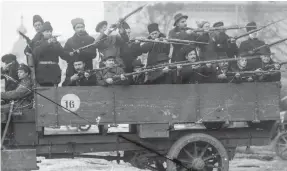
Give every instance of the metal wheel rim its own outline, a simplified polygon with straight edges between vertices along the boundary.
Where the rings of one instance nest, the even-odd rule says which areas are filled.
[[[169,159],[175,159],[181,163],[176,165],[173,161],[167,161],[167,171],[207,171],[228,171],[229,167],[229,163],[228,156],[227,152],[223,145],[218,140],[211,136],[203,134],[193,134],[181,138],[173,145],[168,155]]]
[[[283,132],[285,133],[281,133],[278,137],[276,141],[276,144],[275,149],[276,153],[281,159],[286,160],[287,160],[287,132]]]

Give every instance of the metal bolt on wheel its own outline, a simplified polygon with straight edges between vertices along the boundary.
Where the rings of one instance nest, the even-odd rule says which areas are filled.
[[[275,149],[276,153],[281,159],[286,160],[287,160],[287,132],[282,132],[284,133],[280,133],[278,136],[277,141],[276,139]]]
[[[167,171],[225,171],[229,171],[229,163],[228,154],[222,143],[215,138],[209,135],[203,134],[197,133],[199,134],[193,134],[185,136],[176,141],[172,146],[168,154],[169,158],[177,161],[178,164],[174,164],[177,162],[167,161]]]

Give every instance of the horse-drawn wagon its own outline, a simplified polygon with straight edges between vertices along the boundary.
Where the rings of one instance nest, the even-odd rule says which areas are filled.
[[[88,155],[92,157],[120,160],[132,163],[134,167],[161,170],[182,170],[190,168],[197,170],[216,170],[227,171],[229,167],[229,162],[233,157],[237,146],[253,145],[258,146],[269,144],[272,136],[276,133],[276,129],[280,119],[279,111],[280,89],[280,83],[275,82],[255,83],[228,84],[224,83],[206,84],[143,85],[117,86],[102,87],[98,86],[88,87],[37,87],[34,106],[30,108],[21,108],[22,116],[12,117],[8,133],[4,142],[6,149],[2,151],[2,170],[31,170],[36,169],[36,156],[45,156],[46,158],[87,157],[84,153],[119,151],[124,151],[124,155],[112,156],[104,156]],[[62,134],[54,135],[45,133],[45,127],[59,127],[68,125],[78,126],[83,125],[97,125],[100,130],[96,133],[83,132],[76,134]],[[120,124],[129,124],[129,130],[125,132],[117,132],[107,133],[106,126],[116,127]],[[178,124],[189,124],[179,130]]]

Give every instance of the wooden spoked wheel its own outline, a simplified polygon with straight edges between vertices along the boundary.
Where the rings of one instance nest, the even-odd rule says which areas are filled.
[[[287,132],[282,132],[284,133],[280,133],[278,136],[277,141],[276,139],[275,149],[276,153],[281,159],[286,160],[287,160]]]
[[[167,156],[174,161],[167,160],[167,171],[229,171],[229,163],[228,154],[222,143],[215,138],[209,135],[203,134],[197,133],[199,134],[193,134],[185,136],[176,141],[172,146]]]

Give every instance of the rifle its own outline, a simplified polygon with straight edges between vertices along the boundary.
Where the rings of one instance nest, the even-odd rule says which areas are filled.
[[[192,41],[188,40],[174,39],[163,39],[166,40],[169,42],[184,43],[187,45],[194,44],[204,44],[208,45],[209,43],[204,42]]]
[[[279,43],[281,43],[287,40],[287,38],[286,38],[279,40],[272,43],[263,45],[254,49],[249,52],[247,52],[251,55],[252,55],[259,51],[261,48],[270,47]]]
[[[129,17],[143,9],[143,7],[147,5],[146,3],[145,5],[141,6],[128,14],[121,19],[119,19],[119,20],[116,24],[112,24],[116,26],[117,27],[113,27],[115,28],[113,29],[120,28],[124,21],[128,19]],[[74,54],[78,51],[81,51],[88,48],[93,46],[97,44],[106,39],[108,38],[106,37],[102,38],[105,35],[101,35],[99,36],[100,38],[99,40],[96,40],[92,43],[88,45],[81,47],[77,49],[73,50],[73,54]],[[107,36],[112,32],[107,32],[109,33],[105,36]]]
[[[247,71],[233,72],[227,72],[227,74],[238,74],[236,73],[243,74],[252,74],[263,73],[267,73],[267,74],[271,72],[286,72],[287,70],[274,70],[266,71],[260,70],[262,71]]]
[[[193,62],[189,62],[183,63],[183,60],[181,64],[177,64],[173,63],[168,64],[168,63],[164,65],[164,64],[161,66],[157,66],[152,68],[146,69],[144,69],[140,71],[130,73],[122,74],[127,77],[130,76],[139,74],[143,73],[150,72],[165,68],[166,67],[174,68],[178,66],[183,66],[196,65],[210,63],[215,63],[226,62],[235,61],[239,59],[237,58],[231,58],[227,59],[223,59],[215,60],[205,61]],[[250,57],[246,58],[249,59],[259,58],[259,56],[252,56]],[[114,78],[116,78],[120,77],[120,75],[115,75]]]
[[[238,39],[244,37],[248,35],[259,31],[271,25],[284,20],[286,19],[280,19],[282,20],[275,21],[268,24],[257,29],[253,30],[250,31],[246,33],[239,36],[234,37],[233,39],[237,40]],[[252,27],[251,25],[250,27]]]
[[[159,43],[168,44],[174,44],[187,45],[191,45],[189,44],[194,43],[209,44],[207,43],[202,42],[190,41],[184,41],[178,40],[178,42],[174,41],[172,41],[169,39],[165,39],[157,41],[158,40],[144,39],[140,38],[137,38],[130,40],[133,41],[137,40],[143,42]],[[178,39],[174,39],[172,40],[176,40]]]
[[[279,63],[267,64],[264,68],[266,70],[267,70],[275,68],[275,65],[278,64],[281,68],[282,65],[287,64],[287,61]]]
[[[241,29],[246,28],[251,26],[231,26],[227,27],[223,26],[221,27],[212,27],[207,29],[199,28],[201,29],[196,29],[188,28],[188,27],[184,30],[191,30],[196,33],[199,32],[209,32],[223,30],[228,30]]]

